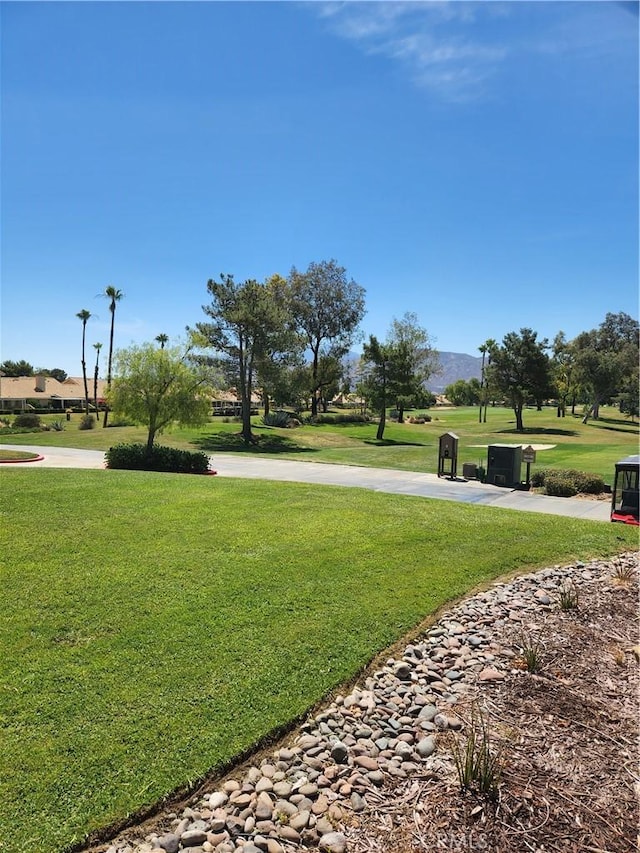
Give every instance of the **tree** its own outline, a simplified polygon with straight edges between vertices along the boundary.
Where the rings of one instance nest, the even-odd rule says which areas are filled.
[[[552,393],[549,358],[545,351],[548,346],[547,340],[537,342],[537,333],[527,328],[522,328],[519,335],[513,331],[504,336],[502,345],[493,347],[491,351],[491,363],[487,370],[489,381],[509,400],[516,417],[516,430],[523,433],[523,408],[529,400],[540,402]]]
[[[555,336],[552,347],[551,372],[557,400],[557,417],[565,417],[567,401],[571,394],[575,394],[575,351],[573,347],[567,340],[564,332],[560,331]]]
[[[394,344],[380,343],[375,336],[370,336],[369,341],[363,346],[363,374],[359,390],[362,395],[368,400],[373,410],[379,412],[378,426],[376,436],[377,440],[382,441],[386,423],[386,411],[393,396],[392,382],[394,351]]]
[[[398,421],[402,424],[405,407],[420,405],[420,401],[424,396],[425,384],[431,376],[440,369],[438,354],[432,345],[430,337],[426,330],[418,325],[417,315],[413,312],[406,312],[400,320],[393,318],[389,332],[388,341],[395,349],[395,371],[394,384],[395,404],[398,411]]]
[[[98,396],[97,392],[99,369],[99,357],[100,351],[102,347],[102,343],[93,343],[93,346],[96,351],[96,359],[94,371],[94,402],[96,414],[96,419],[99,420]]]
[[[487,411],[490,392],[489,383],[490,373],[487,369],[491,363],[491,355],[497,345],[495,339],[488,339],[478,348],[482,355],[481,377],[480,384],[480,396],[479,423],[486,422],[487,418]],[[486,360],[486,368],[485,365],[485,358]]]
[[[169,339],[167,334],[163,333],[159,333],[155,338],[156,341],[160,344],[160,348],[163,350]]]
[[[85,354],[86,328],[87,321],[91,316],[90,311],[83,309],[75,315],[82,321],[82,368],[85,396],[85,406],[86,414],[89,415],[89,396],[86,365]]]
[[[291,311],[296,325],[311,352],[311,416],[317,417],[320,386],[320,359],[322,355],[340,358],[346,354],[353,341],[357,327],[364,315],[364,288],[352,280],[347,280],[345,269],[333,260],[310,264],[305,273],[298,272],[294,267],[291,271],[289,279],[291,290]]]
[[[211,373],[204,366],[195,364],[191,361],[192,345],[170,347],[159,349],[150,343],[119,350],[116,354],[116,370],[111,389],[108,393],[108,401],[111,408],[136,423],[145,425],[148,429],[147,451],[151,451],[156,437],[172,424],[197,426],[206,423],[210,410]]]
[[[123,298],[123,292],[111,285],[106,287],[104,295],[109,301],[109,309],[111,316],[107,376],[107,391],[111,389],[112,373],[112,364],[114,336],[115,313],[117,303]],[[108,403],[105,407],[103,422],[103,427],[107,426],[109,407]]]
[[[222,363],[228,378],[238,389],[242,407],[242,437],[246,445],[254,442],[251,426],[251,401],[255,374],[259,360],[269,354],[274,358],[282,340],[282,333],[288,321],[286,305],[272,289],[252,279],[237,284],[231,275],[221,274],[220,281],[210,280],[206,286],[213,301],[202,308],[211,321],[197,323],[195,328],[202,346],[209,347],[222,354]]]
[[[625,313],[621,312],[617,314],[608,313],[598,328],[582,333],[571,342],[575,353],[575,366],[578,379],[589,395],[588,407],[583,419],[586,424],[590,416],[598,420],[600,406],[617,393],[626,385],[638,366],[639,346],[639,323]]]
[[[0,372],[8,377],[33,376],[34,374],[34,369],[32,365],[24,360],[17,361],[5,360],[0,366]]]
[[[474,377],[468,381],[460,379],[449,385],[444,390],[445,396],[454,406],[470,406],[480,402],[480,394],[481,392],[479,380]]]

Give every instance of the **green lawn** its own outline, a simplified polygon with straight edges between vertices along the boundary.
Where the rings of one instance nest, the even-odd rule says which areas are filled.
[[[219,452],[245,452],[316,461],[436,473],[438,468],[438,440],[442,433],[452,431],[459,436],[459,469],[464,461],[487,464],[487,444],[512,443],[555,445],[550,449],[538,452],[535,466],[573,468],[598,474],[610,483],[613,477],[614,463],[623,456],[638,452],[639,425],[622,416],[615,408],[603,407],[601,420],[583,425],[579,416],[556,417],[555,408],[527,409],[524,415],[525,433],[516,433],[513,411],[503,408],[489,408],[487,424],[478,424],[478,408],[435,408],[431,410],[432,422],[424,425],[388,423],[383,444],[376,442],[376,424],[305,426],[291,430],[262,427],[259,417],[254,418],[255,431],[262,437],[258,445],[247,450],[239,439],[239,424],[215,419],[201,430],[177,429],[159,438],[159,443],[187,449],[202,449],[212,454]],[[0,437],[0,443],[20,445],[39,444],[106,450],[115,443],[146,440],[143,428],[121,427],[83,431],[78,430],[79,414],[74,416],[63,432],[44,432]]]
[[[375,493],[361,490],[121,471],[69,471],[9,465],[2,470],[0,541],[4,563],[0,576],[2,588],[0,714],[0,838],[1,853],[53,853],[225,763],[267,733],[292,720],[443,603],[503,573],[635,548],[638,532],[622,526]]]

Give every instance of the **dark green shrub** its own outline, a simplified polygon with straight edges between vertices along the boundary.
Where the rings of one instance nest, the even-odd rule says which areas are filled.
[[[132,444],[121,444],[111,447],[106,454],[107,467],[113,469],[144,470],[165,472],[203,474],[209,473],[209,459],[206,453],[202,452],[181,450],[158,445],[154,445],[149,452],[145,444],[138,443]]]
[[[282,410],[276,410],[270,412],[262,418],[264,425],[282,428],[288,427],[293,416],[289,412]]]
[[[537,469],[532,472],[530,478],[530,482],[532,487],[537,488],[544,486],[545,482],[545,477],[547,473],[548,469],[540,468],[542,469]]]
[[[79,430],[88,430],[93,429],[96,423],[95,417],[90,414],[84,414],[80,420],[79,425]]]
[[[548,471],[545,478],[545,493],[550,496],[569,497],[575,496],[578,491],[572,479],[564,474],[566,472],[556,472]]]
[[[12,427],[27,427],[33,429],[39,429],[41,426],[41,419],[39,415],[29,412],[18,414],[14,419]]]
[[[319,414],[313,422],[320,425],[325,424],[362,424],[369,423],[370,419],[367,415],[349,413],[340,413],[338,414]]]
[[[592,473],[576,471],[571,471],[572,479],[576,487],[578,492],[586,494],[601,494],[604,490],[604,479],[598,475]]]
[[[604,491],[605,485],[603,479],[598,475],[571,469],[538,469],[532,473],[530,480],[533,487],[547,486],[550,478],[552,478],[552,489],[560,488],[566,492],[566,487],[557,485],[558,480],[570,484],[573,489],[571,495],[564,494],[561,496],[570,496],[578,493],[591,494],[600,494]],[[547,489],[547,494],[556,494],[555,490],[550,493]]]

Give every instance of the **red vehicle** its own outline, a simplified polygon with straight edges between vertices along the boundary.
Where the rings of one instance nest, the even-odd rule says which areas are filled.
[[[615,464],[615,478],[612,493],[611,521],[635,525],[639,525],[640,483],[640,455],[635,455],[624,458]]]

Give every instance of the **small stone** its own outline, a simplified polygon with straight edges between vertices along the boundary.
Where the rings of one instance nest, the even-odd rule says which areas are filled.
[[[416,751],[421,758],[426,758],[430,756],[435,751],[436,747],[435,741],[433,737],[427,737],[420,740],[416,746]]]
[[[331,832],[321,836],[319,844],[319,848],[322,853],[346,853],[347,848],[345,836],[339,832]]]
[[[168,833],[159,839],[158,844],[167,853],[177,853],[179,846],[179,840],[178,836],[172,833]]]
[[[202,845],[207,839],[207,835],[205,831],[198,829],[194,829],[183,832],[180,838],[180,842],[183,847],[193,847]]]
[[[480,672],[478,676],[478,680],[483,681],[493,681],[504,680],[504,673],[498,670],[493,667],[486,667]]]
[[[356,756],[354,760],[354,764],[367,770],[374,771],[379,769],[378,763],[376,759],[366,755],[362,755],[360,756]]]

